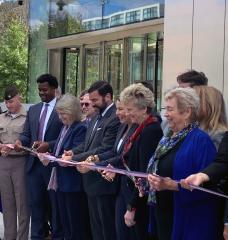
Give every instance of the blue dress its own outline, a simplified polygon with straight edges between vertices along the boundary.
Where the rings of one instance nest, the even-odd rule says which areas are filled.
[[[220,221],[218,210],[220,199],[209,194],[196,190],[190,191],[180,188],[179,191],[166,191],[172,194],[171,214],[166,214],[166,220],[164,223],[171,223],[171,236],[167,239],[178,240],[216,240],[220,239],[221,234],[219,225]],[[197,128],[192,130],[178,147],[173,156],[171,168],[172,174],[172,178],[176,180],[184,179],[191,174],[199,172],[207,166],[214,160],[216,153],[216,149],[208,134]],[[165,224],[162,227],[162,222],[157,222],[165,232]],[[160,200],[164,195],[161,191]],[[166,195],[166,198],[162,200],[164,202],[168,200]],[[173,218],[167,221],[169,217]],[[165,219],[161,217],[160,219]]]

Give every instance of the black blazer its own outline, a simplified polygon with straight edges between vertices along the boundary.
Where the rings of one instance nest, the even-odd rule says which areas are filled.
[[[208,175],[210,179],[210,181],[214,181],[216,182],[222,179],[227,176],[228,176],[228,131],[225,133],[221,142],[219,145],[218,152],[214,161],[205,169],[202,172]]]
[[[33,143],[33,142],[38,140],[38,134],[39,120],[40,114],[43,104],[42,102],[30,107],[27,115],[25,123],[23,132],[21,133],[20,138],[21,141],[24,146],[31,147]],[[54,109],[51,114],[49,120],[47,124],[46,131],[44,137],[44,141],[48,142],[50,146],[50,152],[52,152],[54,147],[55,141],[57,138],[59,134],[62,127],[62,122],[60,121],[56,111]],[[26,169],[28,173],[32,168],[35,162],[40,160],[31,154],[26,164]]]
[[[202,172],[208,175],[210,179],[210,182],[205,184],[206,187],[209,183],[209,187],[210,187],[210,183],[217,183],[221,180],[225,179],[225,181],[223,181],[223,185],[224,185],[222,190],[226,192],[224,193],[227,194],[228,190],[227,184],[228,170],[228,131],[226,132],[225,132],[221,142],[220,142],[217,154],[215,160],[206,168],[202,171]],[[224,219],[224,223],[228,223],[228,201],[226,198],[225,204]],[[223,210],[224,203],[222,200],[224,199],[221,199],[220,204],[220,210]]]
[[[163,135],[163,133],[159,122],[155,122],[146,126],[133,144],[129,151],[123,156],[126,163],[130,170],[135,171],[146,172],[147,170],[148,163],[153,154],[156,149],[159,142]],[[137,204],[139,197],[139,193],[134,184],[132,180],[125,176],[121,176],[121,191],[125,197],[125,201],[130,205],[137,208]]]
[[[108,151],[112,149],[115,142],[116,137],[117,133],[120,123],[115,113],[117,108],[113,105],[106,113],[101,119],[98,123],[95,133],[91,135],[95,124],[97,120],[98,116],[94,117],[89,125],[86,135],[85,142],[79,146],[75,149],[73,149],[74,155],[72,159],[75,161],[81,161],[85,160],[88,156],[93,155],[100,154]],[[87,194],[91,196],[97,196],[107,194],[115,194],[117,190],[117,185],[115,182],[111,183],[108,182],[101,177],[100,173],[95,172],[91,171],[83,175],[83,182],[84,188]]]
[[[118,130],[117,135],[113,148],[109,151],[99,154],[98,155],[100,162],[97,164],[103,166],[108,166],[106,165],[111,164],[117,166],[119,163],[120,158],[122,155],[122,154],[124,147],[125,144],[133,133],[134,133],[138,125],[136,124],[132,125],[125,137],[121,145],[117,151],[117,148],[119,143],[124,134],[128,127],[128,125],[126,124],[121,124]]]

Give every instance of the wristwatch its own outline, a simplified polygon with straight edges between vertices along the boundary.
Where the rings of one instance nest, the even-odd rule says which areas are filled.
[[[131,212],[134,211],[136,211],[136,208],[132,207],[129,203],[127,206],[127,210]]]

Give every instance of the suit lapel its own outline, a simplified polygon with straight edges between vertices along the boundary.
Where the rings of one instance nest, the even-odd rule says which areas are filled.
[[[66,150],[67,140],[72,132],[73,128],[74,128],[74,124],[71,125],[71,126],[67,131],[62,141],[61,147],[60,149],[60,153],[63,151],[64,145]]]
[[[54,109],[53,110],[48,120],[47,127],[46,125],[46,130],[44,135],[44,139],[46,134],[48,130],[48,129],[50,126],[54,118],[54,117],[58,117],[57,114]]]
[[[32,113],[34,120],[35,118],[34,123],[34,127],[36,135],[37,138],[38,136],[39,122],[41,110],[42,110],[43,103],[39,103],[41,104],[37,105],[37,110],[36,110]]]
[[[123,140],[123,141],[118,151],[119,152],[121,152],[124,147],[124,146],[131,136],[135,131],[137,127],[137,125],[135,124],[133,125],[132,125],[127,134]]]
[[[88,137],[89,135],[87,142],[87,148],[89,146],[95,134],[96,130],[96,128],[95,130],[94,128],[99,116],[100,115],[96,116],[93,122],[92,124],[91,122],[90,128],[88,130]],[[102,121],[101,119],[100,122]],[[99,122],[98,124],[100,125]],[[94,129],[94,131],[92,130]]]
[[[115,109],[115,105],[113,105],[113,107],[112,105],[105,114],[99,121],[97,124],[96,128],[95,130],[94,127],[96,122],[99,116],[100,115],[96,116],[95,122],[94,120],[94,124],[90,124],[93,126],[91,126],[91,130],[87,144],[86,148],[87,147],[88,148],[94,138],[96,134],[98,129],[101,128],[106,120],[107,119],[108,119],[116,108]],[[94,129],[94,132],[93,130]]]
[[[63,126],[56,141],[53,151],[54,155],[55,154],[58,144],[58,143],[60,139],[61,133],[63,129],[64,126]]]
[[[120,141],[123,136],[124,132],[126,131],[127,125],[128,124],[123,124],[120,126],[120,130],[118,132],[115,143],[114,148],[117,149],[117,147]]]

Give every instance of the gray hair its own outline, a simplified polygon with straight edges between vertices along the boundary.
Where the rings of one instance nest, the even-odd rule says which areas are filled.
[[[165,94],[165,100],[171,99],[175,98],[177,103],[177,107],[180,112],[185,112],[187,108],[191,108],[192,112],[190,119],[191,121],[195,121],[197,118],[199,110],[200,105],[200,101],[199,97],[194,89],[189,87],[185,88],[178,87],[167,91]]]
[[[132,102],[140,109],[148,108],[149,110],[149,111],[155,107],[154,96],[152,92],[142,84],[140,83],[136,83],[138,84],[132,84],[124,89],[121,93],[120,96],[120,101],[124,102],[125,103]]]
[[[63,95],[57,102],[56,107],[57,112],[58,110],[71,115],[74,121],[81,121],[82,117],[82,115],[80,103],[78,99],[74,96],[70,94],[66,93],[68,94]]]

